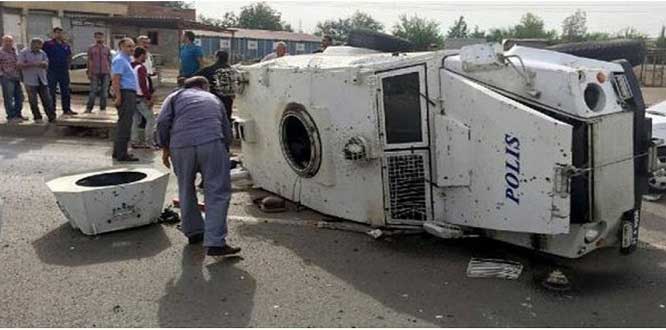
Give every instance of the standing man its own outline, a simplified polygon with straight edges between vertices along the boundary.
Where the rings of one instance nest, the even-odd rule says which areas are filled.
[[[130,138],[133,118],[137,103],[136,91],[137,87],[137,80],[131,65],[131,56],[134,50],[134,41],[130,38],[122,38],[119,43],[120,52],[115,57],[112,62],[112,87],[115,98],[115,105],[118,110],[118,115],[117,130],[112,157],[118,161],[125,162],[140,160],[132,155],[128,154],[127,149]]]
[[[204,77],[196,76],[185,80],[185,88],[171,94],[165,100],[158,118],[157,127],[160,145],[163,149],[162,161],[168,169],[172,161],[177,179],[182,219],[182,229],[191,245],[202,241],[208,256],[215,256],[237,254],[241,250],[227,244],[227,216],[231,195],[230,172],[230,164],[227,150],[232,140],[230,125],[224,114],[224,106],[217,97],[208,92],[208,82]],[[195,181],[197,171],[201,172],[205,183],[204,194],[206,205],[206,218],[204,222],[197,204]]]
[[[42,105],[49,122],[55,121],[56,117],[55,110],[49,94],[47,74],[48,62],[48,58],[46,54],[42,49],[43,44],[43,40],[39,38],[33,38],[30,43],[30,48],[26,47],[20,52],[18,60],[18,66],[21,70],[24,84],[27,92],[30,106],[33,116],[34,122],[42,122],[42,116],[39,110],[38,101],[38,95],[41,100]]]
[[[142,35],[137,38],[138,43],[137,47],[143,48],[146,52],[146,57],[145,61],[143,65],[146,69],[149,77],[153,77],[156,74],[154,70],[154,63],[152,54],[149,50],[151,42],[151,40],[147,35]],[[151,84],[151,90],[152,88],[152,82]]]
[[[180,49],[180,69],[179,76],[186,78],[192,77],[203,65],[203,52],[202,48],[194,43],[195,35],[192,31],[186,31],[183,35],[182,40],[183,44]]]
[[[327,48],[333,45],[333,41],[331,36],[329,35],[324,35],[322,38],[320,48],[313,53],[321,53]]]
[[[15,124],[19,123],[25,120],[21,115],[23,99],[23,94],[21,88],[19,71],[18,70],[18,56],[16,48],[14,46],[14,41],[13,37],[9,35],[2,36],[2,46],[0,49],[0,79],[6,114],[8,123]]]
[[[49,64],[47,73],[49,84],[48,86],[54,110],[56,107],[56,85],[60,88],[62,110],[64,115],[76,115],[77,113],[71,110],[69,66],[71,62],[72,53],[71,48],[64,40],[64,36],[63,29],[59,27],[53,27],[53,38],[45,42],[43,46],[43,51],[48,55]]]
[[[261,61],[262,62],[278,58],[289,55],[287,51],[287,46],[285,42],[281,41],[278,41],[276,45],[275,51],[271,53],[266,55]]]
[[[152,148],[152,143],[155,120],[152,110],[153,101],[152,98],[152,92],[150,88],[148,72],[144,64],[146,60],[147,54],[146,50],[140,47],[136,47],[133,55],[134,61],[132,65],[134,72],[137,77],[138,86],[137,87],[137,98],[136,111],[133,117],[133,121],[131,135],[132,148],[136,149],[141,148]],[[138,129],[143,117],[146,121],[143,141],[139,141]]]
[[[217,60],[215,64],[211,65],[200,70],[194,76],[203,76],[210,82],[210,91],[220,99],[225,106],[227,119],[231,122],[232,109],[234,97],[233,82],[235,71],[228,63],[229,55],[227,51],[219,50],[216,53]]]
[[[87,74],[90,81],[90,88],[87,105],[86,106],[86,113],[91,113],[95,103],[96,95],[99,91],[100,101],[100,111],[105,111],[106,107],[109,83],[110,79],[111,55],[111,49],[105,45],[105,37],[103,32],[95,32],[94,35],[95,43],[88,48],[87,55],[88,60],[87,67]]]

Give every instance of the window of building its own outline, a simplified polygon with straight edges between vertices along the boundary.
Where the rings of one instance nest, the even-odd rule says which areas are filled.
[[[296,46],[296,50],[300,52],[304,52],[305,50],[305,44],[303,43],[297,43]]]
[[[149,31],[147,34],[150,40],[150,44],[153,45],[159,45],[158,32],[156,31]]]
[[[250,50],[256,50],[258,47],[258,42],[255,40],[248,40],[247,43],[247,49]]]

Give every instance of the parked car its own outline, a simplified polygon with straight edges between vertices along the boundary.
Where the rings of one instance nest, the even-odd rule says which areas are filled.
[[[88,60],[86,52],[82,52],[77,54],[72,57],[72,61],[70,65],[70,88],[72,92],[89,92],[90,88],[90,81],[87,75],[87,62]],[[115,57],[117,53],[115,50],[111,50],[112,57]]]

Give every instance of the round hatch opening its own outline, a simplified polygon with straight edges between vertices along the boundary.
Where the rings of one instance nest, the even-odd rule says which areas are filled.
[[[87,187],[98,187],[111,186],[125,184],[134,182],[139,181],[147,177],[147,174],[141,172],[131,171],[125,171],[121,172],[116,172],[100,174],[87,177],[76,181],[76,185]]]
[[[289,103],[286,108],[280,121],[280,142],[282,151],[290,167],[299,175],[303,177],[312,177],[317,174],[321,164],[321,143],[318,130],[314,122],[303,106],[297,103]]]
[[[586,86],[584,93],[584,99],[587,106],[591,111],[597,112],[602,110],[605,106],[605,95],[603,89],[597,84],[591,83]]]

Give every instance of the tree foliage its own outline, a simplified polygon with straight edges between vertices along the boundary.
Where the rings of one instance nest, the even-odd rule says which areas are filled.
[[[292,27],[281,19],[281,13],[274,9],[264,2],[257,2],[242,8],[237,20],[237,27],[249,29],[258,29],[278,31],[292,31]]]
[[[627,27],[625,28],[620,30],[614,34],[613,33],[612,38],[633,39],[647,39],[648,36],[646,34],[639,31],[633,27]]]
[[[447,34],[447,38],[456,39],[467,38],[468,36],[468,27],[466,22],[465,21],[463,16],[460,16],[459,18],[449,30]]]
[[[174,8],[177,9],[191,9],[193,8],[193,4],[192,2],[180,1],[164,1],[160,4],[164,7]]]
[[[567,42],[577,42],[582,41],[585,39],[587,32],[586,20],[587,18],[586,12],[578,10],[574,13],[563,20],[562,25],[562,33],[561,37],[562,41]]]
[[[475,25],[474,30],[469,36],[470,38],[479,39],[484,39],[486,38],[486,34],[485,31],[481,31],[477,25],[476,27]]]
[[[357,29],[363,29],[380,32],[384,30],[383,24],[377,21],[368,14],[358,11],[356,11],[351,17],[328,20],[317,23],[316,28],[315,35],[321,36],[322,35],[330,35],[334,41],[341,42],[346,42],[350,31]]]
[[[553,30],[547,31],[545,29],[543,20],[539,17],[531,13],[527,13],[521,17],[520,23],[512,27],[491,29],[488,33],[486,37],[488,41],[500,42],[504,39],[509,39],[513,38],[522,39],[540,39],[553,40],[557,38],[557,31]]]
[[[439,25],[436,21],[418,17],[416,15],[409,17],[403,14],[399,19],[399,23],[395,24],[392,31],[392,35],[409,40],[414,44],[416,50],[428,50],[434,47],[441,48],[443,44],[443,37],[440,32]]]
[[[656,47],[659,48],[666,48],[666,26],[662,26],[662,28],[659,36],[656,41]]]
[[[223,28],[238,27],[238,17],[232,12],[228,12],[224,14],[222,19],[207,17],[199,13],[198,20],[203,23]]]

